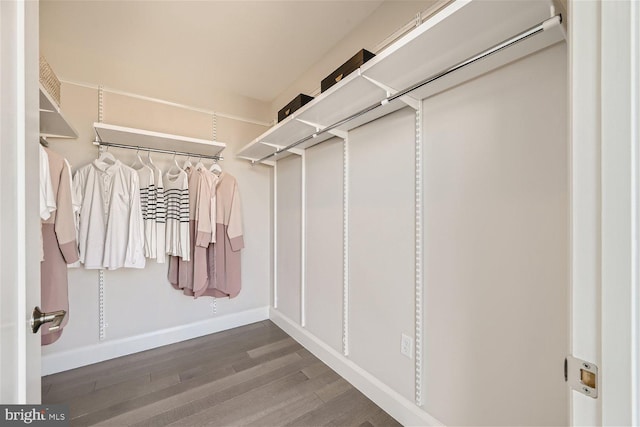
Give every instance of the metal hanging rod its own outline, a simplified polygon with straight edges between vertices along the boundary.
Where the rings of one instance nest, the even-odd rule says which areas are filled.
[[[163,149],[140,146],[134,146],[122,144],[106,142],[104,141],[95,141],[94,144],[101,146],[119,148],[141,151],[161,153],[200,158],[218,160],[224,160],[223,156],[217,155],[211,155],[201,154],[171,150],[167,150]]]
[[[283,152],[291,149],[322,134],[330,131],[377,108],[404,96],[417,89],[433,82],[452,73],[513,45],[528,38],[552,28],[562,23],[562,16],[558,14],[524,31],[489,48],[458,63],[425,79],[355,113],[331,125],[325,127],[312,134],[257,160],[252,160],[250,164],[260,163]]]

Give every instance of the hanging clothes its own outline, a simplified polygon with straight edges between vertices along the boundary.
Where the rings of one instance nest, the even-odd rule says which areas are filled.
[[[189,260],[176,257],[170,257],[168,279],[174,288],[182,290],[185,295],[199,297],[206,289],[208,284],[207,267],[207,249],[211,241],[212,225],[210,221],[211,215],[211,189],[205,176],[208,171],[203,168],[188,167],[186,171],[189,177],[189,227],[191,256]]]
[[[52,213],[56,208],[55,194],[53,190],[48,160],[48,156],[46,151],[41,144],[39,147],[39,213],[41,220],[48,220]],[[44,261],[44,255],[42,229],[40,232],[40,244],[39,248],[40,254],[40,261]]]
[[[208,275],[210,282],[207,290],[203,295],[218,297],[228,297],[232,298],[238,295],[241,289],[241,251],[244,247],[241,200],[236,179],[226,172],[221,172],[216,188],[216,222],[215,226],[216,242],[208,249]]]
[[[52,212],[56,210],[56,206],[55,193],[53,189],[52,181],[49,166],[49,161],[47,151],[42,145],[39,145],[39,156],[40,178],[39,182],[40,196],[40,216],[42,220],[48,220]]]
[[[42,230],[44,259],[41,264],[41,308],[43,312],[65,310],[67,314],[57,330],[49,330],[51,323],[44,324],[41,328],[41,345],[48,345],[58,340],[69,319],[67,264],[72,264],[79,259],[72,201],[72,188],[70,167],[64,158],[48,148],[44,148],[47,161],[47,166],[52,193],[55,198],[55,209],[50,211],[47,219],[42,220]]]
[[[155,187],[156,211],[155,216],[156,238],[156,263],[166,263],[166,252],[167,254],[165,239],[166,241],[166,203],[164,191],[163,174],[159,168],[152,164],[148,165],[153,169],[155,180]]]
[[[139,169],[133,168],[137,174],[140,188],[140,195],[141,209],[143,221],[144,237],[144,253],[146,258],[154,259],[157,257],[156,228],[156,198],[155,181],[153,169],[146,165],[142,165]]]
[[[87,269],[144,268],[145,264],[144,249],[144,227],[141,209],[139,180],[136,171],[117,160],[112,165],[98,159],[76,171],[73,182],[76,196],[81,205],[79,216],[79,242],[80,260]]]
[[[166,233],[165,252],[167,255],[180,257],[185,260],[190,260],[189,212],[189,178],[187,172],[180,170],[174,174],[170,171],[166,173],[163,179],[164,189],[164,197],[166,205]]]

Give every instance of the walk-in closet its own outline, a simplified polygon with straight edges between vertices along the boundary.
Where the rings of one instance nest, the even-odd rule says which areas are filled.
[[[367,426],[422,425],[634,425],[640,420],[639,297],[639,132],[640,6],[634,1],[515,0],[217,1],[21,1],[0,2],[2,38],[0,85],[2,118],[0,227],[2,270],[1,400],[7,421],[19,426],[33,414],[72,425]]]

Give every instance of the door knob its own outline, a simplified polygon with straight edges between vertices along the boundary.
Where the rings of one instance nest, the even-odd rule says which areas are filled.
[[[33,311],[30,323],[33,334],[37,333],[39,329],[43,324],[51,322],[52,324],[49,328],[50,331],[54,331],[60,328],[60,326],[66,314],[66,310],[61,310],[53,312],[47,313],[43,313],[40,308],[36,306]]]

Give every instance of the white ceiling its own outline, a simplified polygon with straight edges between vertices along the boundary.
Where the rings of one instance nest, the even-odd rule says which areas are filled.
[[[40,28],[41,48],[61,78],[111,85],[124,90],[144,84],[176,84],[210,93],[223,91],[269,102],[273,100],[377,8],[383,0],[303,1],[114,1],[70,1],[46,0],[40,2]]]

